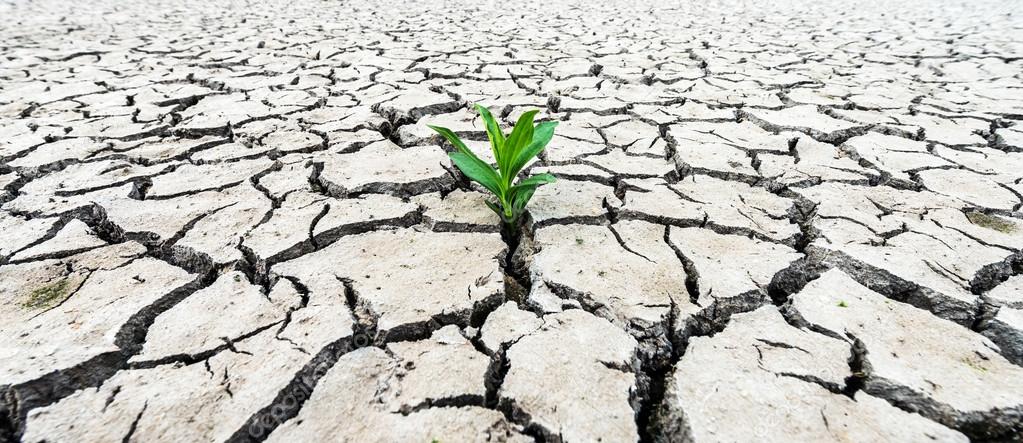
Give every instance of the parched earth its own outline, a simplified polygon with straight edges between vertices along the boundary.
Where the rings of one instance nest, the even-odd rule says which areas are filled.
[[[450,1],[14,2],[0,4],[0,343],[0,441],[460,442],[1021,441],[1023,432],[1023,18],[1017,2],[878,2],[851,0],[761,2],[472,2]],[[473,103],[488,105],[507,125],[528,108],[559,124],[556,136],[532,171],[552,172],[559,180],[538,190],[521,232],[502,232],[481,191],[450,164],[446,145],[425,124],[449,126],[485,157],[491,154]]]

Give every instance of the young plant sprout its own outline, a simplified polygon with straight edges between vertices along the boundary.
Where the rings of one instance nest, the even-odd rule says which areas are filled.
[[[428,126],[450,142],[458,151],[449,154],[454,164],[470,179],[480,184],[495,195],[497,202],[487,200],[486,203],[510,228],[515,226],[538,186],[555,181],[555,176],[546,173],[533,175],[515,182],[518,175],[525,166],[542,151],[550,141],[557,125],[556,121],[541,122],[534,127],[533,121],[538,110],[527,111],[520,116],[511,133],[506,136],[487,108],[478,104],[474,106],[483,118],[497,168],[477,157],[460,139],[455,133],[446,128],[435,126]]]

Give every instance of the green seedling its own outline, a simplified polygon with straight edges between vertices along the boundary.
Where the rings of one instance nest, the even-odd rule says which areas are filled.
[[[554,182],[556,177],[547,173],[530,176],[516,182],[517,177],[524,167],[543,150],[552,138],[557,121],[542,122],[534,126],[533,122],[538,110],[527,111],[520,116],[510,134],[505,135],[487,108],[477,104],[475,108],[483,118],[490,144],[496,163],[496,168],[478,157],[468,148],[454,132],[446,128],[435,126],[429,126],[452,144],[457,151],[449,154],[454,164],[462,173],[494,194],[496,201],[487,200],[486,204],[510,227],[515,226],[536,189],[541,185]]]
[[[842,300],[843,301],[839,301],[837,305],[839,307],[844,307],[842,308],[848,307],[848,305],[846,301]]]

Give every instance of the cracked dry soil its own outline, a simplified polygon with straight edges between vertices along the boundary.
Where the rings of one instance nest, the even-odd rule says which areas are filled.
[[[1022,441],[1023,408],[1023,20],[1015,2],[786,1],[763,6],[740,2],[545,2],[542,9],[519,10],[488,2],[113,2],[16,1],[0,3],[0,349],[0,441],[404,441],[691,442],[746,441]],[[561,123],[548,151],[530,169],[554,173],[560,181],[538,189],[522,232],[501,232],[477,188],[450,165],[444,143],[424,125],[450,126],[484,157],[491,155],[472,103],[487,104],[507,125],[528,108]]]

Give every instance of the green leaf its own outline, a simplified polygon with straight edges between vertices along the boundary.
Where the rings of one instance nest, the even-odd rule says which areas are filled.
[[[471,150],[465,145],[455,133],[448,128],[430,125],[427,126],[441,135],[449,142],[460,152],[472,154]]]
[[[480,114],[484,121],[489,140],[490,140],[493,154],[498,165],[502,162],[501,154],[504,148],[505,142],[505,138],[498,124],[488,109],[480,104],[476,104],[475,108]]]
[[[447,128],[427,125],[432,129],[439,133],[455,146],[458,152],[449,154],[456,166],[467,176],[471,179],[480,183],[500,197],[501,190],[508,188],[501,183],[499,175],[491,166],[476,156],[460,139],[457,135]]]
[[[531,176],[518,182],[512,189],[516,187],[523,186],[531,185],[538,186],[543,184],[552,183],[556,181],[556,177],[551,174],[547,173],[544,173]]]
[[[531,142],[533,135],[533,122],[535,115],[540,111],[536,110],[532,110],[524,113],[520,116],[505,144],[502,154],[502,161],[497,163],[501,169],[503,177],[509,186],[514,179],[515,174],[503,175],[509,172],[513,161],[524,146]]]
[[[513,197],[512,198],[513,211],[517,212],[522,212],[525,206],[531,198],[535,191],[538,185],[530,185],[524,187],[518,188]]]
[[[493,211],[503,219],[503,210],[496,204],[488,200],[485,200],[486,205]]]
[[[512,176],[516,176],[527,163],[541,152],[551,140],[558,122],[554,121],[540,123],[535,129],[531,143],[519,152],[509,164],[508,170],[502,172],[506,172]]]
[[[469,178],[479,183],[492,192],[501,199],[504,195],[504,187],[496,171],[488,164],[473,155],[460,152],[449,153],[449,156],[457,167]]]
[[[556,179],[553,175],[545,173],[532,176],[519,182],[519,183],[509,189],[508,194],[513,207],[513,211],[517,213],[522,211],[537,188],[541,185],[554,182]]]
[[[509,223],[514,224],[522,214],[526,205],[533,195],[538,185],[533,184],[531,185],[521,186],[517,188],[509,199],[511,202],[511,214]]]

